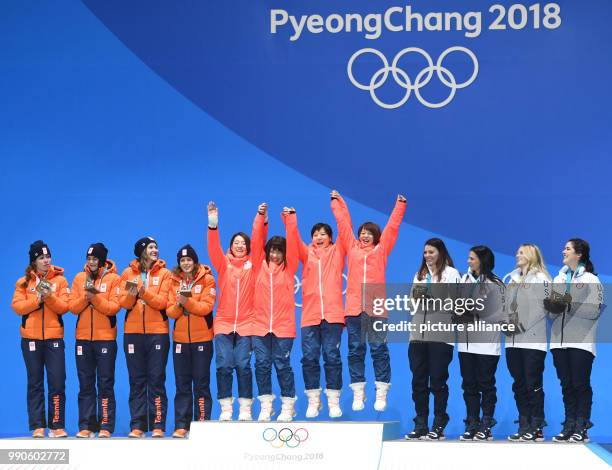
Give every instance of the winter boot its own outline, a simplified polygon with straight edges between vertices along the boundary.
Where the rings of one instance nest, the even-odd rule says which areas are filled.
[[[233,413],[233,404],[234,398],[232,397],[227,398],[219,399],[219,404],[221,408],[221,412],[219,417],[219,421],[231,421]]]
[[[293,420],[293,418],[296,414],[295,409],[295,402],[298,397],[281,397],[282,406],[281,407],[281,412],[278,417],[276,421],[283,422],[289,422]]]
[[[365,390],[366,382],[360,382],[358,383],[351,383],[350,387],[353,391],[353,396],[352,411],[360,411],[364,409],[364,403],[366,399],[365,394]]]
[[[269,395],[262,395],[257,397],[260,402],[260,413],[258,417],[258,421],[262,421],[267,422],[271,420],[271,418],[274,414],[273,405],[273,401],[275,398],[275,396],[271,394]]]
[[[305,390],[305,394],[307,395],[308,399],[308,407],[306,413],[306,418],[313,418],[317,417],[322,407],[320,397],[321,391],[320,387],[319,389],[315,389]]]
[[[239,412],[238,421],[252,421],[252,408],[253,398],[238,398],[239,405]]]
[[[375,381],[376,391],[376,399],[374,405],[374,409],[379,412],[385,411],[387,406],[387,394],[391,384],[389,383]]]
[[[342,411],[340,407],[340,390],[325,389],[325,393],[327,397],[329,417],[332,418],[340,418],[342,415]]]

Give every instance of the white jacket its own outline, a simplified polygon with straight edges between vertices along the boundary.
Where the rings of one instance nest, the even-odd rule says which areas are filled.
[[[417,330],[410,333],[410,341],[444,342],[452,346],[455,344],[455,334],[447,332],[434,332],[428,331],[420,333],[420,325],[425,323],[447,325],[452,325],[452,312],[436,311],[418,309],[412,317],[411,322]],[[446,266],[442,272],[439,282],[435,276],[431,275],[431,295],[435,298],[442,298],[450,296],[449,285],[455,284],[459,285],[461,278],[460,273],[453,267]],[[413,279],[413,284],[427,284],[426,278],[419,281],[417,272]]]
[[[466,285],[462,290],[461,296],[467,298],[483,298],[485,307],[481,312],[475,312],[475,325],[482,325],[477,322],[484,322],[488,325],[495,325],[505,320],[504,295],[505,285],[495,283],[487,279],[483,282],[475,278],[471,272],[467,272],[460,281],[464,284],[479,284],[479,288],[473,289],[465,289]],[[501,332],[497,331],[470,331],[466,330],[457,332],[458,351],[461,352],[488,355],[501,355]]]
[[[549,314],[553,321],[551,336],[550,349],[567,348],[575,348],[584,350],[596,355],[595,341],[598,322],[603,302],[603,288],[597,276],[586,271],[584,266],[580,266],[571,277],[569,294],[572,298],[571,307],[569,312],[557,315]],[[569,268],[565,265],[553,281],[553,289],[560,294],[564,294],[566,290],[566,276]]]
[[[505,338],[505,348],[513,348],[534,349],[547,352],[547,312],[544,307],[543,300],[549,296],[551,287],[551,282],[544,273],[530,271],[522,279],[521,270],[517,268],[503,278],[505,282],[508,277],[510,280],[506,288],[506,308],[509,316],[512,311],[512,303],[516,302],[517,306],[518,320],[524,331]]]

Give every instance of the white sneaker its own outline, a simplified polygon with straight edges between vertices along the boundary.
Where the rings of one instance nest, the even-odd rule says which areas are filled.
[[[221,408],[221,412],[219,417],[219,421],[231,421],[233,414],[233,404],[234,398],[232,397],[227,398],[219,399],[219,404]]]
[[[305,390],[305,394],[307,395],[308,399],[308,407],[306,413],[306,418],[313,418],[317,417],[322,407],[320,398],[321,388],[317,389]]]
[[[289,422],[293,420],[293,418],[296,414],[295,409],[295,402],[297,399],[297,397],[281,397],[282,406],[281,407],[281,412],[278,417],[276,421],[283,422]]]
[[[239,413],[238,420],[241,421],[252,421],[252,412],[251,408],[252,408],[253,399],[247,398],[238,398],[239,405],[240,405],[239,409]]]
[[[271,394],[267,395],[262,395],[257,397],[260,402],[260,413],[258,417],[258,421],[268,422],[274,414],[273,403],[275,396]]]
[[[386,410],[387,404],[387,394],[391,384],[389,383],[375,381],[376,391],[376,399],[374,405],[374,410],[381,412]]]
[[[358,383],[354,383],[350,384],[350,387],[353,391],[353,396],[352,411],[359,411],[363,410],[365,406],[364,403],[366,399],[365,394],[365,390],[366,382],[360,382]]]
[[[327,396],[328,404],[329,418],[338,418],[342,416],[342,411],[340,407],[340,390],[336,390],[326,389],[325,392]]]

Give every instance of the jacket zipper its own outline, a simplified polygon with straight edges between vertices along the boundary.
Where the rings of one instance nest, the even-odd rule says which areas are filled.
[[[239,309],[239,305],[240,295],[239,297],[240,289],[240,278],[237,278],[236,302],[235,317],[233,332],[236,332],[237,326],[238,313]]]
[[[45,319],[45,306],[43,302],[42,309],[42,336],[43,342],[45,339],[44,321]]]
[[[366,288],[367,268],[367,260],[368,254],[364,255],[363,269],[363,273],[362,294],[362,307],[361,309],[363,313],[365,310],[365,292]]]
[[[322,288],[321,267],[321,261],[322,260],[318,259],[318,273],[319,293],[320,297],[321,315],[321,319],[323,320],[325,319],[324,314],[324,310],[323,295]]]
[[[269,332],[272,333],[273,317],[273,276],[271,271],[270,273],[270,317],[269,328]]]
[[[94,306],[90,305],[90,340],[93,341],[93,324],[94,320],[93,307]]]
[[[562,316],[561,331],[561,341],[560,343],[561,347],[563,345],[564,333],[564,329],[565,317],[566,313],[564,309]]]

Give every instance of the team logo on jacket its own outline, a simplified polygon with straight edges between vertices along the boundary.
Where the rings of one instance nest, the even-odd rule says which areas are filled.
[[[296,429],[294,428],[284,427],[279,430],[271,427],[264,429],[262,436],[264,441],[269,443],[274,448],[281,448],[283,447],[294,448],[298,447],[302,443],[308,440],[309,436],[309,433],[306,428],[301,427]]]
[[[196,285],[194,289],[194,293],[199,294],[200,294],[202,290],[202,286],[200,285]]]
[[[251,269],[252,265],[251,261],[249,260],[244,263],[243,268],[246,270]]]
[[[105,293],[107,288],[107,287],[105,283],[104,283],[100,285],[100,289],[99,289],[101,293]]]
[[[152,285],[154,286],[158,286],[159,284],[159,277],[153,277],[152,280]]]

